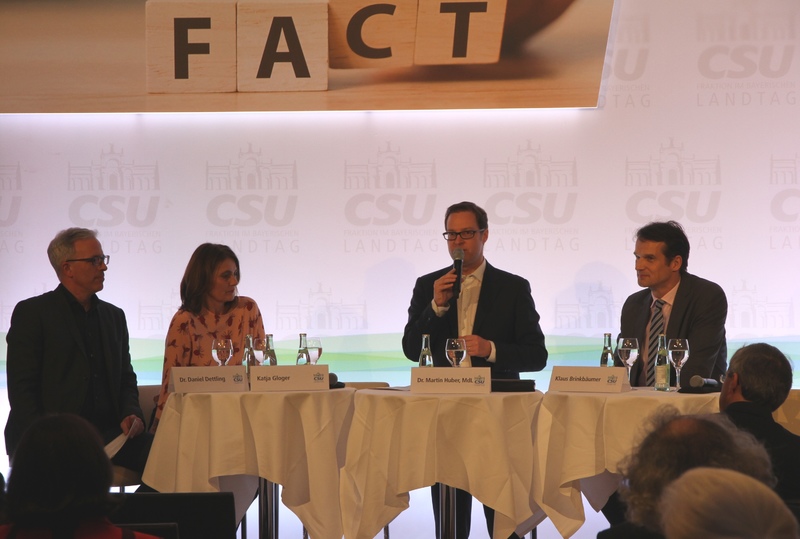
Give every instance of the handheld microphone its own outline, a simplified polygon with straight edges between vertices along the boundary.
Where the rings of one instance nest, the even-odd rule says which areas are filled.
[[[717,380],[704,378],[698,375],[691,376],[691,378],[689,383],[691,387],[696,388],[719,388],[720,384]]]
[[[456,279],[453,285],[453,299],[458,299],[460,295],[462,275],[462,268],[463,264],[464,252],[462,248],[457,248],[453,251],[452,255],[454,262],[453,266],[456,271]]]

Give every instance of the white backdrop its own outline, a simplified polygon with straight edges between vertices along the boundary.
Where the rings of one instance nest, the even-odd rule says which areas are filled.
[[[306,330],[325,335],[400,335],[415,277],[448,264],[441,219],[447,205],[468,198],[489,211],[490,235],[485,254],[491,263],[529,278],[547,336],[594,336],[617,331],[620,305],[636,288],[631,237],[638,226],[654,218],[682,221],[693,244],[688,270],[721,283],[731,303],[727,326],[730,339],[794,339],[798,332],[796,270],[800,245],[800,127],[797,98],[800,75],[798,7],[796,0],[623,0],[616,5],[598,109],[188,114],[61,114],[0,116],[0,331],[5,331],[16,301],[55,287],[56,279],[46,260],[45,247],[56,231],[73,225],[96,228],[111,260],[103,297],[126,310],[132,336],[160,340],[178,303],[178,284],[191,251],[204,240],[230,244],[241,258],[243,279],[239,292],[257,299],[268,327],[280,340]],[[377,345],[399,349],[398,338]]]

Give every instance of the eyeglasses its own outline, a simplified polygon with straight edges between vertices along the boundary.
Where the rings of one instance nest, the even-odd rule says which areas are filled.
[[[448,231],[441,234],[447,241],[454,241],[459,236],[465,240],[469,240],[473,238],[477,233],[481,233],[486,229],[482,229],[478,230],[467,230],[459,232]]]
[[[102,265],[108,265],[110,259],[110,255],[99,255],[87,258],[75,259],[69,259],[65,262],[90,262],[93,266],[98,267]]]
[[[725,373],[727,374],[722,374],[719,379],[719,380],[720,383],[724,383],[726,379],[727,378],[731,375],[729,374]]]

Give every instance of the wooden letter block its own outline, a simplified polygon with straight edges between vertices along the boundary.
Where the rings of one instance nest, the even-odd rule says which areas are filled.
[[[328,3],[324,0],[258,1],[246,0],[238,2],[237,42],[238,46],[237,59],[238,64],[237,87],[240,92],[295,91],[306,90],[328,90]]]
[[[414,59],[414,47],[417,19],[417,0],[399,0],[387,2],[378,2],[367,0],[330,0],[330,27],[330,64],[332,68],[364,68],[412,66]]]
[[[419,0],[418,16],[414,62],[421,65],[454,64],[476,64],[497,62],[499,58],[507,0],[482,0],[476,1],[442,0]]]
[[[236,0],[196,0],[192,1],[148,0],[146,6],[147,92],[154,93],[228,92],[236,92]]]

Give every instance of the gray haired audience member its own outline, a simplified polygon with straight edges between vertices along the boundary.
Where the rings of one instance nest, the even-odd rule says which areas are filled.
[[[598,538],[608,539],[612,538],[661,537],[660,523],[661,495],[666,487],[688,470],[699,467],[725,468],[741,472],[758,480],[771,487],[777,482],[772,474],[770,459],[765,449],[752,435],[736,428],[731,421],[721,414],[682,415],[672,406],[664,406],[648,419],[649,425],[646,436],[626,459],[619,465],[623,476],[623,484],[620,490],[621,497],[627,505],[627,522],[621,523],[599,533]]]
[[[763,443],[770,455],[777,480],[776,492],[796,508],[800,502],[800,437],[787,430],[773,419],[772,413],[782,405],[788,396],[793,382],[792,364],[778,348],[765,343],[756,343],[740,347],[732,357],[722,387],[719,400],[719,407],[738,427],[747,431]]]
[[[778,495],[764,484],[747,475],[731,470],[716,468],[700,467],[687,472],[664,489],[661,501],[661,525],[666,539],[798,539],[798,524],[793,515]]]

